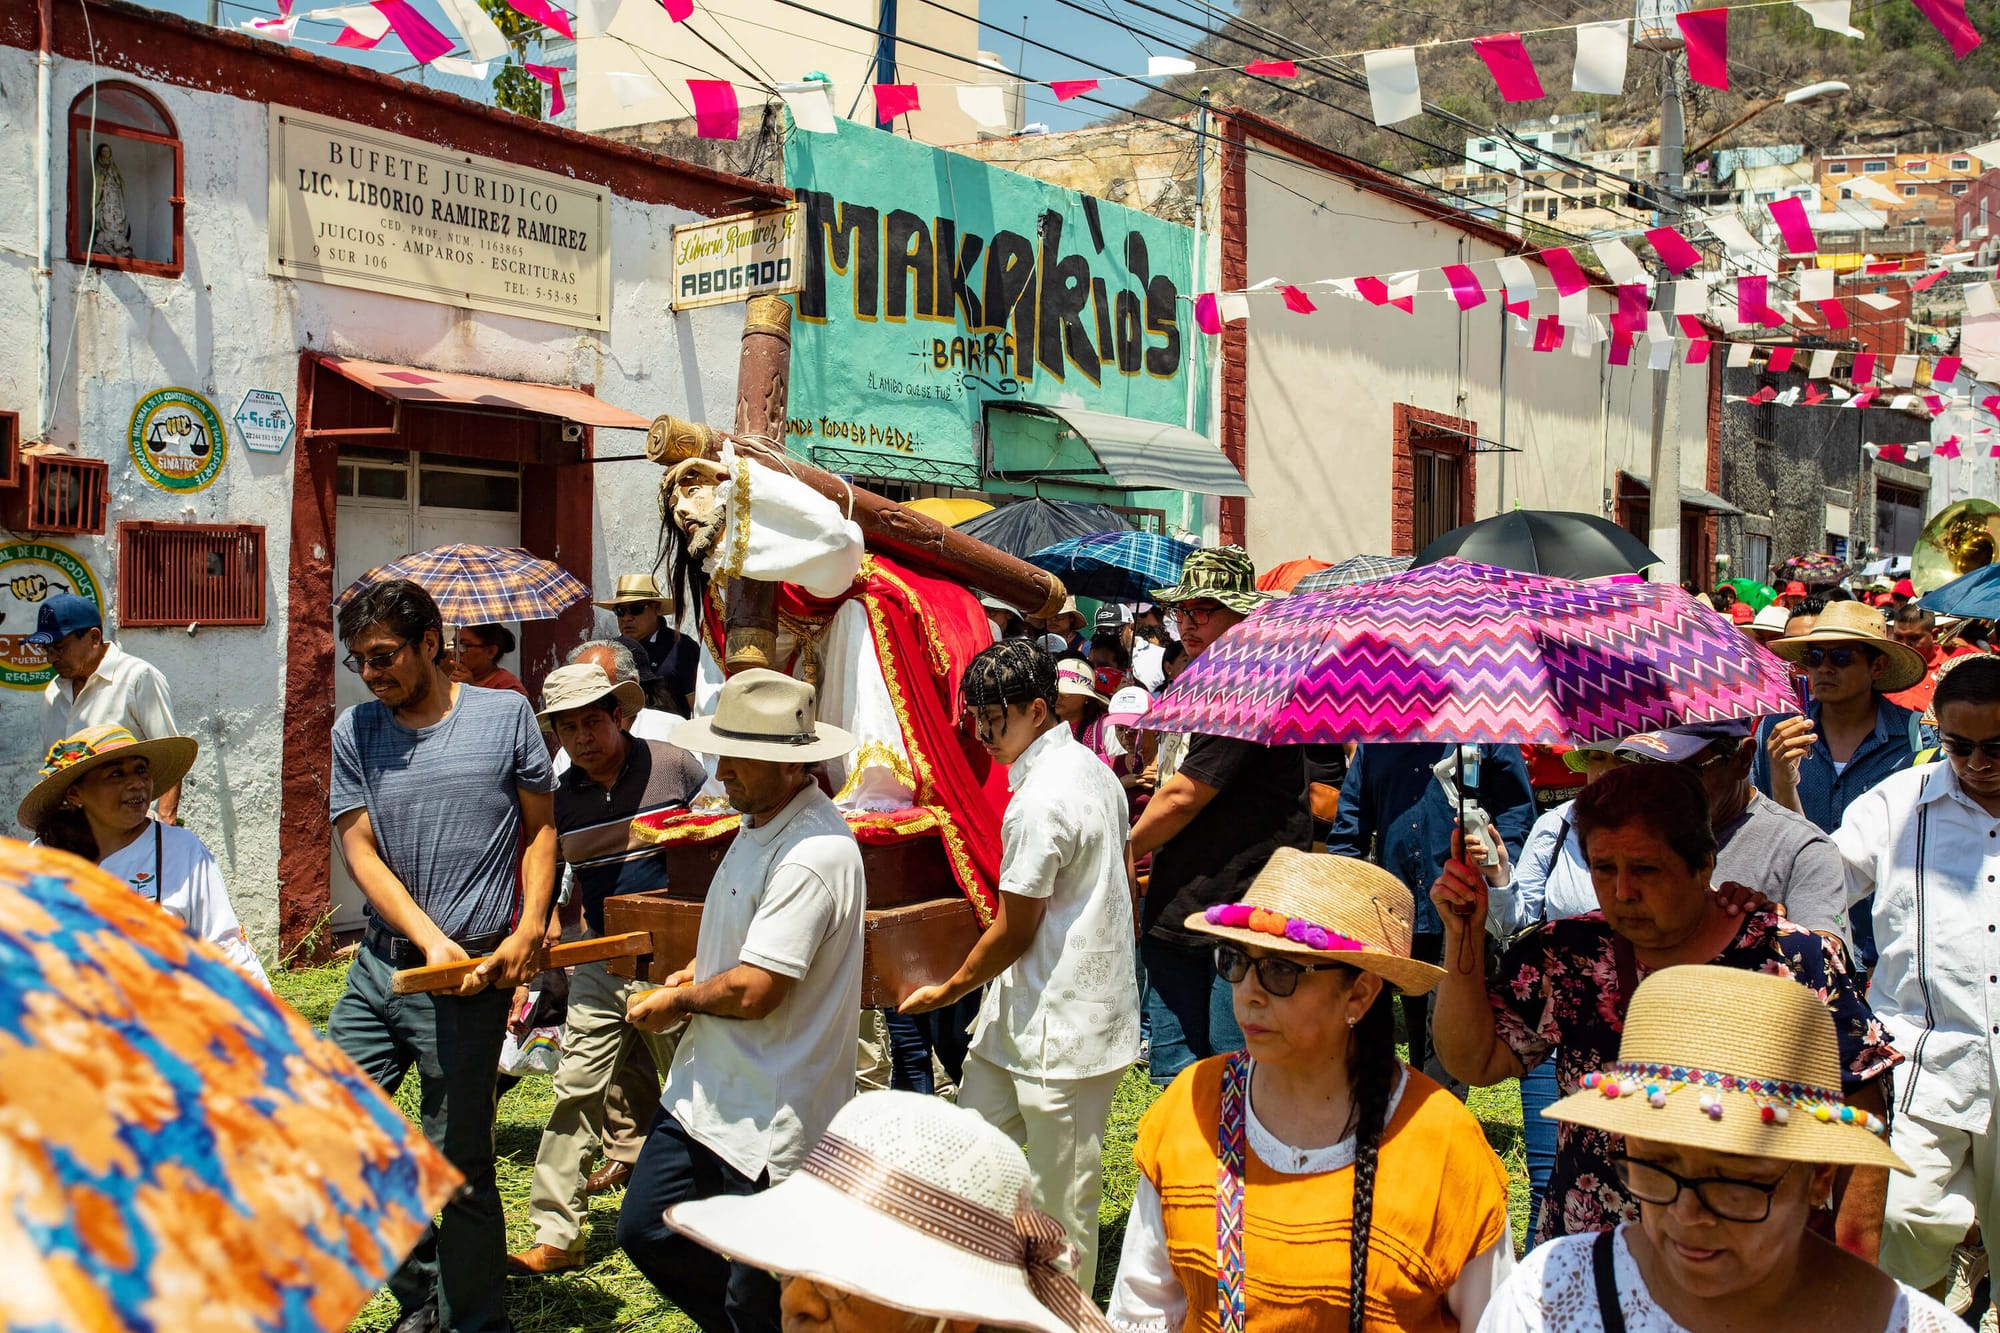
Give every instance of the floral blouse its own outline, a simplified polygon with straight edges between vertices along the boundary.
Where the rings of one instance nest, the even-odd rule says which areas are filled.
[[[1621,984],[1612,930],[1600,911],[1542,925],[1521,936],[1503,955],[1488,991],[1497,1033],[1529,1070],[1553,1055],[1561,1094],[1575,1093],[1584,1074],[1616,1063],[1628,998]],[[1767,911],[1747,915],[1734,939],[1710,963],[1792,977],[1816,992],[1833,1014],[1848,1094],[1880,1077],[1902,1059],[1865,1001],[1862,985],[1846,970],[1839,944]],[[1637,1206],[1619,1183],[1611,1162],[1619,1139],[1603,1131],[1564,1122],[1537,1235],[1543,1239],[1602,1231],[1639,1217]],[[1634,986],[1650,971],[1633,960]]]

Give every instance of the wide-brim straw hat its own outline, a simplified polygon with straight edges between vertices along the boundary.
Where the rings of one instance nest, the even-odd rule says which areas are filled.
[[[1060,1249],[1061,1228],[1032,1209],[1028,1163],[1012,1141],[971,1112],[917,1093],[882,1091],[861,1094],[841,1109],[799,1169],[768,1190],[752,1195],[723,1195],[676,1205],[665,1213],[666,1225],[723,1255],[757,1269],[809,1279],[820,1285],[919,1316],[1046,1333],[1109,1329],[1073,1277],[1052,1263]]]
[[[1927,668],[1922,654],[1890,638],[1884,630],[1881,612],[1860,602],[1845,601],[1828,604],[1808,633],[1773,640],[1765,647],[1791,663],[1800,664],[1807,649],[1844,644],[1860,644],[1880,652],[1889,661],[1874,686],[1880,693],[1895,693],[1913,686],[1923,678]]]
[[[1409,889],[1390,872],[1360,859],[1283,847],[1276,850],[1238,904],[1227,904],[1187,916],[1185,929],[1276,952],[1342,963],[1374,973],[1406,993],[1426,993],[1437,986],[1445,974],[1441,968],[1410,958],[1415,904]],[[1238,924],[1243,908],[1252,909],[1248,920]]]
[[[1605,1072],[1586,1076],[1586,1086],[1542,1112],[1550,1118],[1639,1139],[1750,1157],[1821,1164],[1880,1166],[1910,1172],[1888,1145],[1882,1119],[1844,1104],[1842,1070],[1833,1018],[1815,993],[1790,977],[1707,965],[1682,965],[1661,970],[1641,982],[1628,1005],[1617,1063]]]
[[[1096,687],[1093,671],[1086,662],[1070,659],[1057,663],[1057,689],[1059,693],[1075,695],[1091,699],[1102,705],[1108,705],[1109,697]]]
[[[156,796],[177,786],[191,769],[199,749],[196,739],[177,736],[140,741],[128,729],[114,725],[90,727],[51,746],[41,769],[41,781],[25,795],[17,810],[17,822],[26,829],[38,830],[43,819],[61,803],[68,790],[97,766],[133,757],[147,758]]]
[[[1778,602],[1774,601],[1768,604],[1754,616],[1749,626],[1754,630],[1769,631],[1782,635],[1790,618],[1790,609]]]
[[[848,731],[817,721],[815,689],[810,685],[772,670],[759,668],[740,672],[724,682],[714,714],[681,723],[668,738],[670,742],[695,752],[773,762],[812,763],[845,755],[856,749],[857,741]]]
[[[619,606],[642,602],[658,602],[670,607],[673,600],[671,595],[660,589],[654,576],[650,574],[620,575],[613,595],[610,599],[594,602],[595,607],[613,611]]]
[[[608,696],[614,696],[623,716],[634,716],[645,706],[646,698],[643,688],[635,681],[622,681],[614,684],[602,668],[594,664],[576,663],[551,671],[543,681],[542,708],[535,714],[543,731],[552,731],[555,714],[588,706]]]

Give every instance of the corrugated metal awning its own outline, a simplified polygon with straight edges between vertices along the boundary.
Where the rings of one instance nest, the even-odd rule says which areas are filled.
[[[1713,493],[1703,489],[1683,485],[1680,489],[1680,500],[1683,507],[1700,509],[1723,515],[1739,515],[1745,512]]]
[[[1037,407],[1033,409],[1061,419],[1084,441],[1111,479],[1121,487],[1176,490],[1199,494],[1248,497],[1253,493],[1223,451],[1206,437],[1180,426],[1069,407]]]
[[[319,364],[351,381],[385,397],[411,404],[472,406],[546,416],[599,428],[648,430],[651,422],[581,390],[562,386],[506,380],[325,355]]]

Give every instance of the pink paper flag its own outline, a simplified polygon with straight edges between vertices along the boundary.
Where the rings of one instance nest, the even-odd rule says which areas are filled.
[[[405,0],[373,0],[374,5],[409,51],[421,63],[428,64],[439,57],[450,53],[454,44]]]
[[[1501,33],[1473,39],[1472,45],[1486,64],[1504,100],[1511,102],[1538,99],[1544,96],[1543,87],[1523,41],[1518,33]]]
[[[1980,405],[1990,413],[2000,417],[2000,393],[1983,397]]]
[[[1989,457],[1993,458],[2000,459],[2000,444],[1993,444],[1989,450]]]
[[[551,105],[548,115],[555,116],[562,114],[566,106],[562,86],[562,76],[566,71],[559,67],[525,63],[520,67],[535,78],[548,85],[551,92]]]
[[[1094,79],[1054,81],[1049,85],[1058,102],[1064,102],[1093,91],[1099,87],[1099,82]]]
[[[1937,457],[1951,459],[1961,457],[1961,438],[1953,434],[1937,445],[1934,452]]]
[[[1938,359],[1933,365],[1930,376],[1930,382],[1934,385],[1947,385],[1956,379],[1962,364],[1962,358],[1957,356],[1945,356]]]
[[[334,39],[333,46],[363,50],[372,49],[387,35],[387,31],[372,37],[366,35],[349,25]]]
[[[1857,353],[1850,371],[1850,379],[1856,384],[1866,384],[1872,382],[1875,375],[1876,353]]]
[[[1624,366],[1629,365],[1634,344],[1633,336],[1626,334],[1614,334],[1610,341],[1607,357],[1608,363],[1615,366]]]
[[[1543,316],[1537,323],[1532,351],[1541,352],[1555,351],[1561,347],[1564,336],[1564,328],[1557,313]]]
[[[1879,447],[1878,455],[1882,460],[1897,463],[1906,463],[1908,459],[1906,446],[1899,444],[1886,444]]]
[[[1387,285],[1378,277],[1368,276],[1355,279],[1356,291],[1372,305],[1380,306],[1388,303]]]
[[[1630,335],[1635,335],[1646,328],[1648,305],[1647,290],[1643,284],[1627,284],[1617,288],[1617,307],[1611,318],[1611,326],[1615,332]]]
[[[1725,5],[1679,13],[1675,17],[1685,39],[1690,78],[1695,82],[1724,90],[1729,88],[1727,64],[1728,9]]]
[[[1809,382],[1805,385],[1802,402],[1806,405],[1817,405],[1825,400],[1828,395],[1817,388],[1816,384]]]
[[[1713,343],[1705,338],[1690,339],[1685,357],[1685,364],[1705,364],[1712,353]]]
[[[1746,398],[1747,403],[1761,405],[1773,401],[1777,395],[1777,391],[1774,386],[1766,385],[1757,390]]]
[[[892,84],[876,83],[873,87],[878,125],[890,123],[897,117],[920,109],[919,86],[912,84]]]
[[[1982,38],[1967,17],[1965,0],[1913,0],[1917,8],[1947,41],[1957,58],[1962,59],[1981,44]]]
[[[1817,253],[1817,244],[1807,216],[1803,201],[1792,196],[1771,201],[1767,206],[1779,229],[1788,253],[1795,255]]]
[[[560,33],[563,37],[574,40],[575,36],[569,15],[546,0],[507,0],[508,5],[522,15]]]
[[[1568,248],[1556,247],[1540,251],[1538,256],[1547,268],[1559,294],[1565,296],[1584,290],[1589,284],[1577,260]]]
[[[738,139],[740,119],[738,99],[732,84],[727,80],[687,79],[687,84],[695,111],[698,137],[706,139]]]
[[[1675,315],[1683,336],[1693,340],[1703,340],[1708,338],[1708,332],[1697,315],[1683,313]]]
[[[1217,297],[1216,293],[1201,293],[1195,300],[1194,309],[1197,326],[1202,333],[1210,335],[1220,335],[1222,328]]]
[[[1849,328],[1849,320],[1842,301],[1836,300],[1821,300],[1812,303],[1825,319],[1830,329],[1835,330]]]
[[[679,23],[684,22],[692,16],[694,8],[693,0],[661,0],[662,7],[673,22]]]
[[[1940,269],[1927,274],[1913,282],[1911,286],[1914,291],[1926,291],[1945,276],[1946,270]]]
[[[1796,350],[1790,346],[1772,347],[1766,368],[1769,373],[1782,373],[1790,369]]]
[[[1305,291],[1294,285],[1287,284],[1280,287],[1280,292],[1287,309],[1300,314],[1313,314],[1317,307]]]
[[[1275,78],[1293,78],[1297,76],[1296,62],[1288,60],[1261,59],[1252,62],[1245,67],[1246,74]]]
[[[1753,321],[1762,323],[1767,309],[1767,277],[1763,275],[1744,275],[1737,278],[1737,296],[1738,318],[1746,324]]]
[[[1934,394],[1926,394],[1924,398],[1926,406],[1933,417],[1941,416],[1945,410],[1945,403],[1941,396]]]
[[[1700,252],[1679,232],[1673,228],[1663,226],[1650,229],[1644,234],[1660,259],[1674,275],[1680,275],[1700,262]]]
[[[1482,286],[1470,267],[1463,265],[1446,265],[1442,270],[1449,284],[1452,295],[1461,310],[1470,309],[1483,304],[1487,298]]]

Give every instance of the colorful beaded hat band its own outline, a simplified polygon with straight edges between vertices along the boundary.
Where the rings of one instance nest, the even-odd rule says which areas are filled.
[[[1368,950],[1368,945],[1307,920],[1290,917],[1272,910],[1243,903],[1214,905],[1206,909],[1203,917],[1210,925],[1250,930],[1282,938],[1315,950],[1356,952]]]
[[[1843,1103],[1839,1091],[1784,1081],[1761,1079],[1702,1070],[1694,1067],[1618,1062],[1602,1072],[1592,1071],[1582,1076],[1581,1087],[1596,1090],[1608,1100],[1642,1097],[1652,1108],[1664,1108],[1668,1094],[1690,1087],[1698,1089],[1701,1112],[1717,1122],[1723,1118],[1723,1106],[1718,1091],[1748,1094],[1757,1102],[1759,1119],[1766,1124],[1786,1125],[1793,1107],[1821,1122],[1856,1125],[1879,1137],[1886,1133],[1886,1123],[1878,1116]]]

